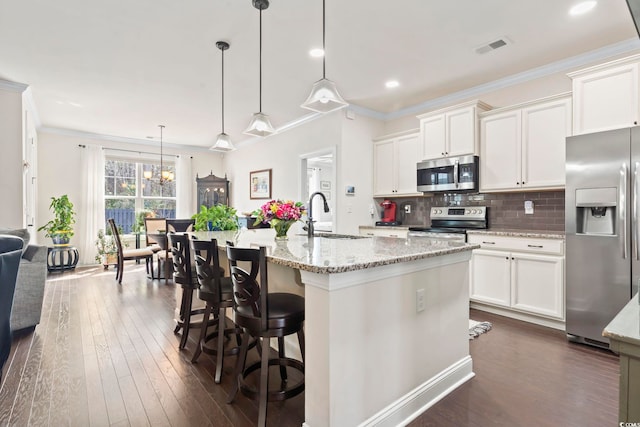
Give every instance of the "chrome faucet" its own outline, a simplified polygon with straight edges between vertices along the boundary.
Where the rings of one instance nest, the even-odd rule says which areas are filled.
[[[329,212],[329,207],[325,195],[321,192],[314,192],[309,199],[308,206],[308,210],[307,229],[308,237],[314,237],[314,227],[313,223],[314,221],[312,217],[313,207],[313,200],[316,195],[320,195],[323,200],[324,206],[324,211],[325,213]]]

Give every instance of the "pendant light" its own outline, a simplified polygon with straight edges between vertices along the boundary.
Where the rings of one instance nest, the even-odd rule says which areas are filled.
[[[259,30],[260,34],[259,41],[259,112],[254,114],[247,129],[244,132],[245,134],[263,137],[268,136],[276,132],[270,122],[268,116],[262,113],[262,98],[261,100],[262,92],[262,11],[269,7],[269,0],[252,0],[254,7],[259,10],[260,22]]]
[[[160,172],[159,183],[161,186],[168,182],[173,181],[174,177],[174,174],[168,170],[164,170],[163,163],[163,133],[164,125],[158,125],[160,129]],[[150,180],[153,176],[151,170],[147,170],[142,173],[145,179]]]
[[[323,0],[323,34],[322,38],[323,58],[323,78],[314,83],[309,98],[300,106],[304,108],[321,113],[327,113],[348,106],[348,104],[341,96],[338,91],[334,82],[330,80],[326,79],[326,60],[325,37],[326,32],[325,27],[325,0]]]
[[[222,131],[217,137],[215,144],[209,149],[215,151],[229,151],[236,150],[229,136],[225,133],[224,124],[224,51],[230,48],[229,42],[222,41],[218,41],[216,44],[217,48],[221,50],[222,64],[222,82],[221,86],[222,88],[221,92],[222,108],[222,117],[221,121],[222,125]]]

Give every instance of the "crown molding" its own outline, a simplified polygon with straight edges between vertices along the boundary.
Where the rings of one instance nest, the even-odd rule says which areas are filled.
[[[29,86],[26,84],[11,81],[2,79],[0,79],[0,89],[3,89],[15,92],[21,93],[25,91]]]
[[[511,86],[554,74],[569,71],[577,67],[583,66],[621,54],[640,49],[640,42],[639,38],[633,38],[576,56],[571,57],[487,83],[476,86],[399,110],[385,114],[383,120],[388,121],[409,115],[413,115],[447,106],[471,98],[475,98],[481,95]]]
[[[107,141],[127,143],[153,147],[157,147],[157,141],[150,141],[146,139],[142,139],[125,137],[101,134],[75,130],[69,129],[50,127],[43,126],[38,129],[39,132],[43,133],[89,139]],[[204,147],[163,142],[163,147],[181,150],[187,150],[197,152],[210,152],[208,147]]]

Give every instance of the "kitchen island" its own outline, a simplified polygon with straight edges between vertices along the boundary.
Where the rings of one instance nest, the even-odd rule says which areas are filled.
[[[270,291],[295,292],[305,296],[305,324],[306,346],[305,375],[305,427],[338,426],[397,425],[412,419],[473,376],[468,339],[469,267],[471,250],[480,246],[456,242],[421,239],[327,235],[312,237],[291,235],[287,241],[275,241],[272,229],[232,232],[197,232],[198,239],[216,238],[222,249],[228,239],[239,247],[266,246]]]

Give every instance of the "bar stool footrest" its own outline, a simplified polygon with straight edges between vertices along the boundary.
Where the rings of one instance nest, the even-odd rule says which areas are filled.
[[[269,390],[267,394],[267,401],[282,401],[293,397],[304,391],[304,364],[298,360],[286,357],[284,358],[273,358],[269,359],[269,366],[281,366],[290,367],[299,371],[303,374],[301,381],[292,386],[277,390]],[[239,380],[240,389],[244,395],[254,400],[258,400],[259,395],[259,391],[248,384],[243,380],[255,371],[259,371],[262,363],[258,361],[245,368]]]

